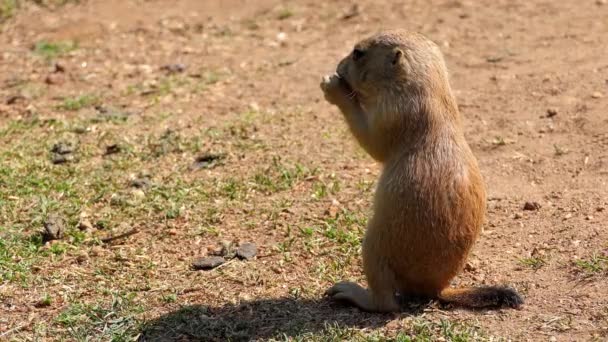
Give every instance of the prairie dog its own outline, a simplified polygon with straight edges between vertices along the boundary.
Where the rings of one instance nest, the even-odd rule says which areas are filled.
[[[324,77],[321,84],[326,100],[340,109],[357,141],[375,159],[383,164],[374,200],[374,213],[368,224],[362,247],[363,266],[369,290],[351,282],[338,282],[325,293],[333,298],[348,301],[366,311],[388,312],[400,310],[398,296],[435,298],[441,301],[474,308],[508,306],[518,309],[523,303],[522,298],[512,288],[495,286],[454,289],[449,288],[450,281],[462,270],[469,253],[480,233],[485,213],[485,188],[476,160],[465,139],[458,108],[449,83],[447,70],[439,47],[421,35],[402,30],[393,30],[379,33],[356,44],[352,52],[339,63],[336,74]]]

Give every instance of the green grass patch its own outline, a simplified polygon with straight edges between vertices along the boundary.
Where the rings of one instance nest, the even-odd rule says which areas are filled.
[[[584,273],[589,274],[598,274],[608,272],[608,256],[604,255],[599,255],[595,254],[590,257],[586,259],[582,259],[574,261],[575,266]]]
[[[545,265],[546,265],[546,261],[544,258],[538,257],[530,257],[528,258],[522,258],[519,260],[520,264],[526,267],[531,268],[535,270],[539,269]]]
[[[85,95],[81,95],[73,97],[68,97],[64,98],[62,102],[57,106],[57,110],[58,109],[69,111],[76,111],[86,107],[89,107],[99,103],[99,98],[94,95],[87,94]]]
[[[72,41],[62,41],[54,42],[44,41],[40,41],[35,44],[33,48],[33,52],[37,55],[42,57],[46,59],[53,59],[66,54],[77,49],[78,47],[77,43]]]

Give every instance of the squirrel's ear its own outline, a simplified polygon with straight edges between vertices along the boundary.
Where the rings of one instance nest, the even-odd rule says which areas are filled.
[[[395,65],[400,64],[402,60],[404,57],[404,53],[401,49],[397,48],[392,52],[394,53],[393,56],[392,64]]]

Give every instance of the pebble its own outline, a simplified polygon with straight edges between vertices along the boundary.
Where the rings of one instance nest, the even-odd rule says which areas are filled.
[[[108,155],[120,153],[122,150],[121,146],[117,144],[112,144],[107,146],[106,145],[106,149],[104,155]]]
[[[541,206],[538,202],[534,202],[526,201],[524,205],[523,210],[534,211],[540,210]]]
[[[210,169],[220,164],[220,161],[225,158],[225,154],[216,154],[208,153],[200,156],[196,158],[191,168],[192,170],[203,169]]]
[[[42,233],[44,243],[49,241],[62,239],[64,235],[65,225],[64,220],[60,217],[56,215],[50,215],[44,223],[44,229]]]
[[[149,178],[145,177],[141,177],[143,178],[137,178],[131,181],[130,186],[136,188],[141,189],[145,189],[150,187],[151,186],[151,182]]]
[[[73,143],[69,142],[59,142],[55,144],[54,144],[51,150],[51,152],[59,154],[69,154],[73,152],[74,152],[75,147]]]
[[[547,117],[550,118],[556,116],[558,113],[557,109],[553,108],[549,108],[548,110],[547,108]]]
[[[65,81],[65,77],[62,75],[64,74],[50,74],[46,76],[45,80],[44,80],[46,84],[51,85],[56,85],[63,84]]]
[[[226,261],[223,257],[217,256],[212,256],[208,257],[203,257],[195,259],[192,265],[193,268],[199,270],[207,270],[215,268],[221,265]]]
[[[53,164],[63,164],[74,161],[74,156],[70,154],[56,154],[58,153],[54,154],[53,155],[51,159],[51,160]]]
[[[256,244],[252,243],[247,242],[249,243],[244,243],[239,246],[236,252],[237,257],[241,259],[248,260],[252,259],[257,253],[257,249]]]
[[[89,231],[93,230],[93,226],[89,220],[83,219],[78,224],[78,229],[82,231]]]
[[[603,94],[600,92],[596,92],[592,93],[591,97],[595,99],[598,99],[603,97]]]
[[[145,198],[145,192],[142,190],[138,188],[136,189],[134,189],[131,191],[133,198],[140,200],[144,198]]]
[[[180,73],[186,70],[186,65],[181,63],[174,63],[172,64],[167,64],[162,66],[160,69],[169,73]]]

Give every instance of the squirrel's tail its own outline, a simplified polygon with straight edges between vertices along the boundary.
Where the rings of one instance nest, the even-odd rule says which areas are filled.
[[[472,308],[495,308],[505,306],[517,309],[521,307],[524,303],[522,297],[513,289],[508,287],[492,286],[486,287],[448,288],[445,289],[439,294],[438,299],[443,302],[452,303],[456,305]]]

